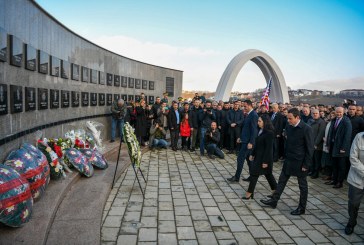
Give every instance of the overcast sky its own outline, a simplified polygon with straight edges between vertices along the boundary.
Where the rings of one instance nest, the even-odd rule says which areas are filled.
[[[224,70],[232,58],[240,52],[247,49],[259,49],[271,56],[281,69],[289,87],[301,89],[302,85],[319,81],[350,79],[364,76],[364,1],[337,0],[238,0],[234,1],[200,0],[101,0],[36,0],[42,7],[66,26],[87,39],[105,48],[130,58],[157,65],[183,70],[184,74],[183,90],[205,90],[214,91]],[[241,70],[232,91],[251,91],[265,86],[264,77],[256,65],[250,62]]]

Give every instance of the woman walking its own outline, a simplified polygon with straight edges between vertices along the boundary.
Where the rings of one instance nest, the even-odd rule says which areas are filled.
[[[248,190],[245,195],[241,198],[247,200],[254,198],[254,190],[257,182],[260,175],[265,175],[267,180],[273,193],[277,187],[277,183],[272,173],[273,165],[273,152],[274,132],[274,128],[270,119],[268,115],[263,115],[258,118],[258,122],[259,132],[255,142],[255,146],[249,159],[252,162],[250,170],[250,182]]]

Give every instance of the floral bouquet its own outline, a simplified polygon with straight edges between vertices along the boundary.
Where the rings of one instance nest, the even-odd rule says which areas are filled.
[[[19,227],[26,223],[30,220],[32,212],[33,204],[33,200],[28,181],[24,177],[20,176],[18,172],[11,167],[1,164],[0,165],[0,222],[8,226],[13,227]]]
[[[63,175],[65,178],[65,174],[62,166],[59,162],[58,156],[47,143],[47,140],[45,139],[43,140],[38,140],[38,148],[46,157],[50,166],[51,170],[51,179],[59,180]]]
[[[123,137],[124,141],[127,145],[128,151],[132,164],[133,164],[138,168],[140,167],[141,159],[141,152],[139,144],[137,139],[134,133],[134,129],[132,128],[128,122],[124,124],[123,131]]]

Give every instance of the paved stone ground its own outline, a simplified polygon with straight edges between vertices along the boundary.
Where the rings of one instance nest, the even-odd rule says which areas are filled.
[[[263,175],[256,186],[255,200],[242,200],[241,197],[248,188],[248,183],[242,181],[238,184],[229,184],[225,179],[235,173],[236,163],[236,156],[228,154],[224,160],[211,160],[206,157],[201,157],[195,153],[183,152],[174,152],[168,149],[152,152],[148,151],[143,156],[142,169],[147,179],[147,183],[142,185],[146,192],[144,200],[131,167],[120,177],[110,195],[105,207],[102,228],[102,244],[226,244],[364,244],[364,207],[362,206],[355,233],[350,236],[344,235],[344,228],[347,221],[347,186],[339,190],[324,185],[321,179],[309,180],[309,194],[306,214],[298,217],[290,215],[290,210],[297,208],[299,196],[296,177],[291,178],[276,209],[267,208],[260,205],[259,200],[270,194],[269,186]],[[282,165],[278,162],[274,168],[274,175],[278,178]],[[247,176],[246,165],[242,175]]]

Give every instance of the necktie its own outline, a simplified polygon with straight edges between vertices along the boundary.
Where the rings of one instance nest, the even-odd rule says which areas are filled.
[[[336,128],[337,128],[340,120],[338,119],[337,118],[334,126],[336,130]]]
[[[276,115],[276,113],[273,113],[272,117],[271,118],[272,122],[273,121]]]

